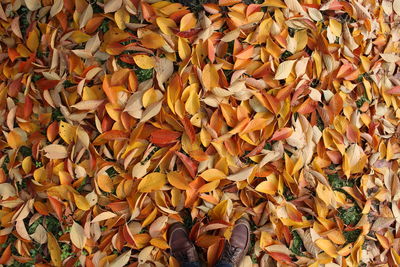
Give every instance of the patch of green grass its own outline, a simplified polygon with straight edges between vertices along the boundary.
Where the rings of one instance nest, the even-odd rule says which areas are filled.
[[[90,3],[91,7],[92,5],[93,11],[94,14],[99,13],[104,13],[103,9],[96,3],[101,1],[95,0],[91,0]]]
[[[7,165],[10,161],[9,156],[7,155],[4,160],[1,167],[3,170],[5,174],[8,174],[9,173]]]
[[[152,78],[153,76],[153,68],[151,69],[145,69],[137,68],[135,71],[136,74],[139,82],[142,82]]]
[[[70,256],[74,255],[74,254],[71,249],[71,246],[68,244],[62,244],[61,247],[61,259],[62,261],[69,257]]]
[[[25,190],[27,187],[27,179],[25,178],[24,177],[21,181],[16,183],[17,185],[17,187],[18,191]]]
[[[356,100],[357,109],[358,108],[360,108],[365,102],[369,102],[369,101],[366,95],[361,96],[358,100]]]
[[[290,189],[286,186],[285,185],[283,194],[284,196],[287,201],[291,201],[297,198],[292,194],[292,193]]]
[[[73,82],[69,80],[65,80],[63,83],[63,87],[66,88],[67,88],[71,87],[75,85],[75,83],[73,83]]]
[[[361,233],[361,229],[355,229],[357,230],[349,231],[345,231],[343,234],[346,240],[346,243],[352,243],[356,241]]]
[[[52,120],[55,121],[66,121],[63,114],[62,113],[60,109],[61,108],[54,108],[56,109],[52,109]]]
[[[109,25],[108,25],[110,20],[107,18],[105,18],[102,22],[99,28],[99,29],[101,32],[106,33],[109,29]]]
[[[41,219],[38,219],[32,223],[28,228],[28,232],[30,236],[31,235],[35,232],[37,227],[40,225]]]
[[[361,218],[362,217],[361,213],[361,209],[356,205],[354,205],[354,206],[347,209],[342,208],[342,207],[338,209],[339,215],[339,216],[345,225],[353,225],[353,226],[357,224]]]
[[[292,231],[293,238],[292,243],[290,247],[290,250],[296,255],[301,256],[303,255],[302,251],[305,250],[303,242],[300,236],[296,231]]]
[[[33,75],[31,79],[32,82],[35,82],[41,79],[42,77],[40,74],[37,73],[33,74]]]
[[[322,119],[319,115],[318,113],[317,126],[318,128],[322,133],[323,131],[325,128],[325,127],[324,123]]]
[[[233,70],[223,70],[225,76],[228,81],[230,80],[233,73]]]
[[[110,177],[112,178],[116,176],[117,174],[118,176],[118,172],[113,168],[115,167],[111,167],[107,169],[106,172],[109,176]]]
[[[56,218],[52,216],[46,216],[45,221],[46,227],[48,232],[51,232],[56,238],[60,236],[62,233],[61,224],[60,226],[60,221]]]
[[[26,146],[21,146],[19,150],[19,151],[22,155],[24,158],[32,155],[32,149]]]
[[[41,168],[43,165],[43,163],[39,161],[35,161],[34,164],[36,168]]]
[[[343,192],[343,190],[339,190],[343,187],[352,187],[354,186],[354,182],[353,180],[341,179],[337,173],[328,175],[327,174],[329,182],[334,190]]]
[[[296,29],[290,27],[289,26],[288,31],[289,36],[293,38],[296,32]]]
[[[20,17],[19,19],[21,32],[24,37],[26,33],[26,28],[27,30],[30,24],[31,23],[27,20],[27,16],[29,12],[29,9],[27,7],[23,6],[20,6],[22,7],[18,9],[17,13]]]
[[[86,176],[80,185],[76,190],[81,193],[81,192],[86,184],[87,184],[89,178],[87,177],[89,176]]]
[[[284,61],[289,57],[293,55],[293,53],[290,53],[292,52],[286,50],[286,51],[283,52],[280,57],[281,60]]]
[[[125,46],[132,43],[135,43],[137,41],[134,39],[128,39],[130,40],[122,41],[121,40],[120,44]]]
[[[264,149],[268,150],[272,150],[272,144],[270,143],[266,143],[264,147]]]

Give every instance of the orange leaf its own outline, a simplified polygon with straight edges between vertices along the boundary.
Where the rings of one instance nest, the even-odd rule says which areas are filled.
[[[11,257],[11,244],[9,244],[3,252],[2,256],[0,258],[0,264],[6,264]]]
[[[292,128],[285,127],[280,129],[275,132],[270,140],[271,141],[275,141],[285,139],[291,136],[293,132],[293,128]]]
[[[235,55],[238,59],[248,59],[252,57],[254,49],[254,47],[250,45],[250,46],[247,47]]]
[[[104,191],[110,193],[114,190],[114,185],[112,180],[108,175],[104,174],[100,175],[98,175],[97,180],[98,186]]]
[[[62,211],[63,206],[60,202],[60,201],[55,198],[51,196],[48,196],[48,198],[53,209],[56,213],[59,220],[61,221],[63,217],[63,209]]]

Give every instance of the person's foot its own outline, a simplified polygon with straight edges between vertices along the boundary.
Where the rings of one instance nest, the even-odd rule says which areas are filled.
[[[241,261],[247,253],[249,248],[250,242],[250,225],[247,219],[241,218],[235,224],[234,228],[233,228],[231,237],[229,242],[225,242],[224,250],[223,251],[221,257],[219,261],[221,262],[228,263],[232,264],[234,266],[238,266]]]
[[[180,263],[198,262],[199,258],[196,249],[194,245],[190,240],[186,229],[182,223],[173,223],[169,228],[167,234],[169,244],[172,256],[176,258]]]

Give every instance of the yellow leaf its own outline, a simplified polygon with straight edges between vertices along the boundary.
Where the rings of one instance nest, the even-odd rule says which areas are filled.
[[[199,111],[200,107],[200,102],[199,97],[196,91],[195,90],[191,90],[190,94],[185,104],[185,108],[188,113],[192,115],[196,114]]]
[[[143,228],[152,223],[156,217],[157,215],[157,210],[158,212],[157,208],[154,208],[153,210],[146,218],[143,222],[142,225]]]
[[[154,238],[150,240],[150,244],[163,250],[165,250],[169,248],[169,245],[168,244],[164,239],[160,238]]]
[[[90,205],[86,198],[78,194],[74,194],[75,203],[77,207],[78,208],[85,211],[90,209]]]
[[[75,138],[76,132],[76,127],[70,124],[63,121],[60,121],[59,128],[59,134],[64,141],[68,144],[69,144],[73,143]]]
[[[330,19],[329,21],[329,25],[330,29],[335,36],[340,37],[342,32],[342,24],[338,21],[334,19]]]
[[[138,191],[141,192],[150,192],[161,189],[165,184],[167,180],[165,174],[160,173],[156,172],[157,173],[151,173],[145,176],[140,182],[138,186]]]
[[[26,156],[22,162],[22,169],[24,170],[25,174],[31,173],[30,172],[32,168],[32,160],[31,156],[28,156],[27,158]]]
[[[272,174],[267,177],[267,181],[264,181],[257,185],[255,189],[256,191],[261,192],[267,194],[273,195],[277,192],[278,186],[278,180],[275,174]]]
[[[157,17],[156,22],[158,26],[163,33],[167,35],[172,35],[173,33],[171,29],[169,28],[176,28],[177,26],[174,20],[173,20],[169,18],[161,17]]]
[[[81,43],[86,42],[91,38],[91,36],[81,31],[77,30],[72,33],[69,38],[73,41],[77,43]]]
[[[145,108],[154,103],[158,101],[157,96],[157,94],[154,88],[150,88],[143,94],[142,101],[143,107]]]
[[[296,41],[297,46],[296,47],[296,52],[298,52],[304,49],[307,44],[308,40],[307,30],[301,30],[296,32],[294,37]]]
[[[196,26],[197,20],[194,14],[193,13],[189,13],[182,17],[182,18],[180,21],[180,31],[187,31],[192,29]]]
[[[200,175],[203,179],[209,182],[217,180],[225,179],[226,177],[225,173],[217,169],[209,169],[200,174]]]
[[[198,192],[201,193],[209,192],[217,188],[220,182],[220,180],[216,180],[214,181],[213,181],[209,183],[205,184],[199,188]]]
[[[183,176],[181,172],[174,171],[167,173],[167,177],[168,181],[172,186],[177,188],[181,190],[187,190],[189,187],[188,183],[184,176]]]
[[[202,128],[200,132],[200,140],[202,144],[204,147],[208,147],[212,140],[212,138],[209,132],[203,127]]]
[[[124,30],[126,27],[126,23],[129,23],[130,19],[130,16],[128,12],[123,8],[120,8],[114,15],[115,19],[115,23],[116,23],[119,29]]]
[[[56,239],[53,235],[53,234],[49,232],[47,233],[48,245],[48,251],[49,249],[51,259],[53,264],[58,267],[59,265],[60,267],[62,263],[61,258],[61,250],[58,243]]]
[[[330,256],[332,257],[336,257],[338,255],[337,252],[336,248],[333,243],[329,240],[325,239],[319,239],[315,241],[316,245],[320,248]]]
[[[141,54],[143,55],[137,55],[133,56],[133,58],[137,66],[138,65],[140,68],[145,69],[150,69],[154,67],[155,65],[155,60],[154,58],[147,55]]]
[[[163,47],[165,43],[164,38],[160,35],[154,32],[150,31],[146,31],[141,38],[141,42],[146,48],[153,49],[157,49]]]
[[[15,149],[21,146],[25,143],[22,137],[16,130],[12,130],[7,136],[7,142],[10,147]]]
[[[227,199],[222,201],[212,209],[210,210],[209,214],[213,221],[214,220],[223,220],[228,214],[230,207],[228,207],[232,205],[232,201],[229,199]]]
[[[265,0],[264,3],[261,4],[261,6],[267,6],[281,8],[287,8],[287,7],[282,1],[278,0]]]
[[[179,36],[178,43],[178,51],[179,57],[183,60],[187,59],[191,54],[191,50],[189,45],[186,40],[180,37]]]
[[[320,183],[319,182],[316,189],[317,195],[327,206],[331,204],[332,200],[332,199],[334,196],[334,195],[331,189],[324,185]]]

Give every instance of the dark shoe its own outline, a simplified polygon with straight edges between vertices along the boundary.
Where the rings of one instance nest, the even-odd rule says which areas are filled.
[[[199,262],[199,258],[195,247],[188,237],[188,234],[186,229],[182,223],[173,223],[169,228],[167,234],[169,244],[172,256],[176,258],[181,264],[186,263],[190,263]]]
[[[219,261],[221,263],[228,263],[234,266],[238,266],[241,261],[247,253],[250,245],[250,225],[247,219],[241,218],[236,223],[232,231],[232,234],[229,242],[225,242],[224,251],[223,249],[222,255]]]

